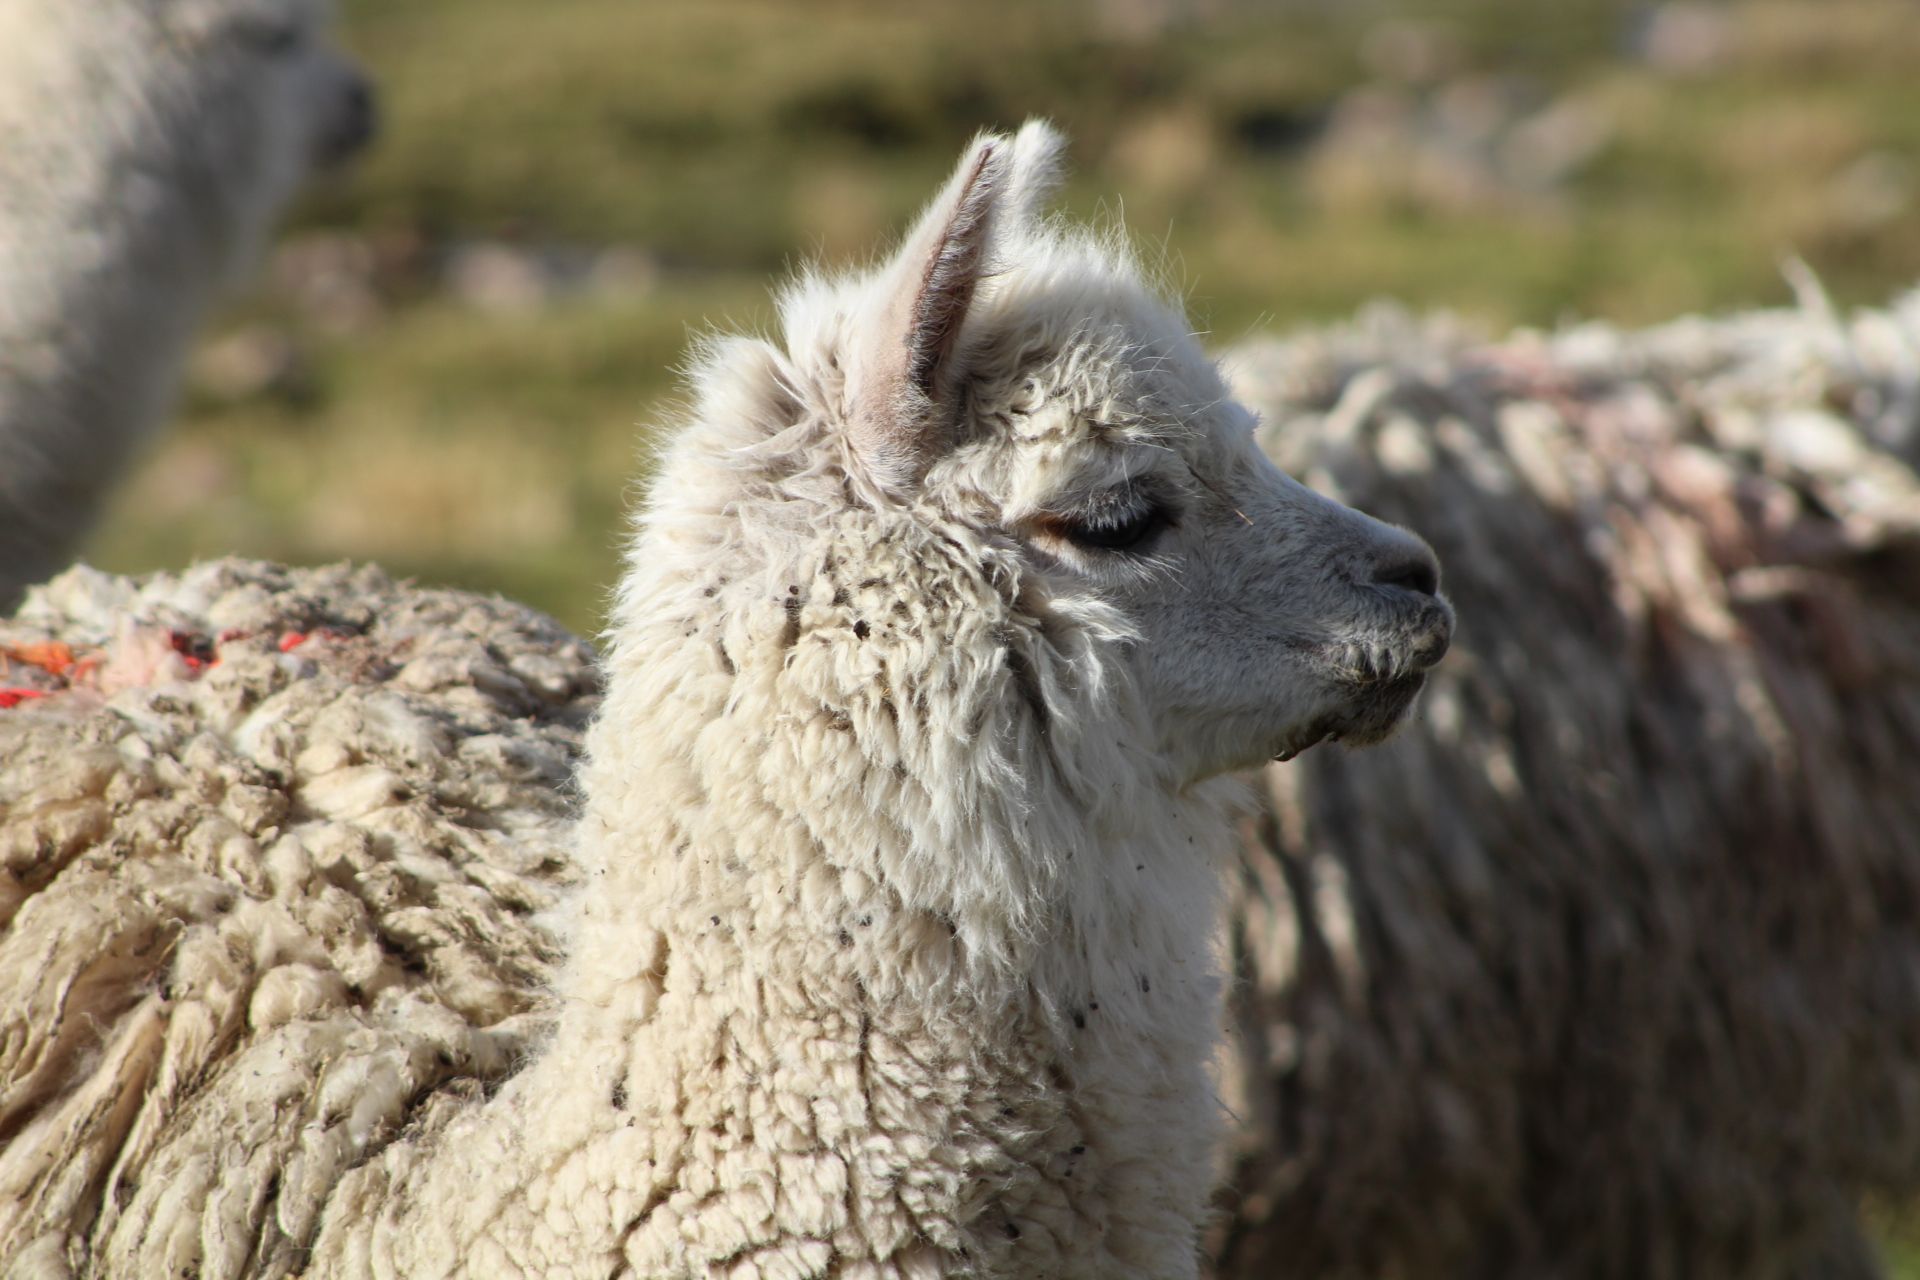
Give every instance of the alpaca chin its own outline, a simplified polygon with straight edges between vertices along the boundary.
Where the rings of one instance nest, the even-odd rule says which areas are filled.
[[[1328,734],[1331,739],[1351,747],[1375,745],[1389,738],[1401,726],[1426,682],[1425,672],[1421,671],[1368,686],[1353,708]]]
[[[1400,727],[1426,681],[1425,671],[1419,671],[1389,679],[1354,685],[1349,702],[1339,710],[1314,720],[1304,729],[1291,734],[1273,759],[1284,764],[1322,742],[1336,742],[1351,747],[1371,746],[1386,740]]]

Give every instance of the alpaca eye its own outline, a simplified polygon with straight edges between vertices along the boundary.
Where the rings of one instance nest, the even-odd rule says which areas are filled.
[[[1094,520],[1064,523],[1060,527],[1061,535],[1080,548],[1116,551],[1127,551],[1139,548],[1168,523],[1165,512],[1156,505],[1151,505],[1129,512],[1124,512]]]
[[[237,30],[238,37],[249,47],[260,53],[270,56],[282,56],[293,52],[304,43],[305,31],[299,23],[259,18],[242,23]]]

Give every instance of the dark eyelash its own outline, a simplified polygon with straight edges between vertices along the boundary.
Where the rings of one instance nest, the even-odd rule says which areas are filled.
[[[1129,551],[1138,548],[1169,523],[1167,515],[1158,504],[1150,504],[1137,510],[1106,516],[1097,520],[1075,522],[1063,521],[1058,526],[1059,534],[1082,549],[1114,551]]]

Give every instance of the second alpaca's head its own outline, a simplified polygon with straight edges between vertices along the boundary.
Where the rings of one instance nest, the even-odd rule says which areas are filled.
[[[214,223],[208,230],[239,242],[223,264],[229,270],[243,264],[272,217],[311,175],[339,164],[359,152],[373,137],[377,123],[376,98],[366,75],[331,42],[332,0],[115,0],[138,14],[155,45],[178,64],[175,74],[156,78],[157,99],[145,105],[155,116],[172,122],[163,131],[175,153],[169,158],[181,181],[199,183],[196,205]]]

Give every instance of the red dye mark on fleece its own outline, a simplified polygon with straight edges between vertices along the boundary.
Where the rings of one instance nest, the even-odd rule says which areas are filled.
[[[198,672],[217,663],[218,659],[212,641],[203,635],[178,631],[169,631],[169,645],[180,656],[191,671]]]
[[[0,710],[12,709],[25,701],[47,697],[47,692],[25,688],[9,687],[0,689]]]
[[[277,645],[282,653],[288,652],[311,640],[338,641],[349,638],[348,635],[330,628],[321,627],[308,632],[302,631],[290,631],[283,633]]]
[[[75,658],[69,645],[61,642],[47,641],[15,646],[8,646],[0,650],[8,658],[46,671],[57,676],[64,676],[75,664]]]

